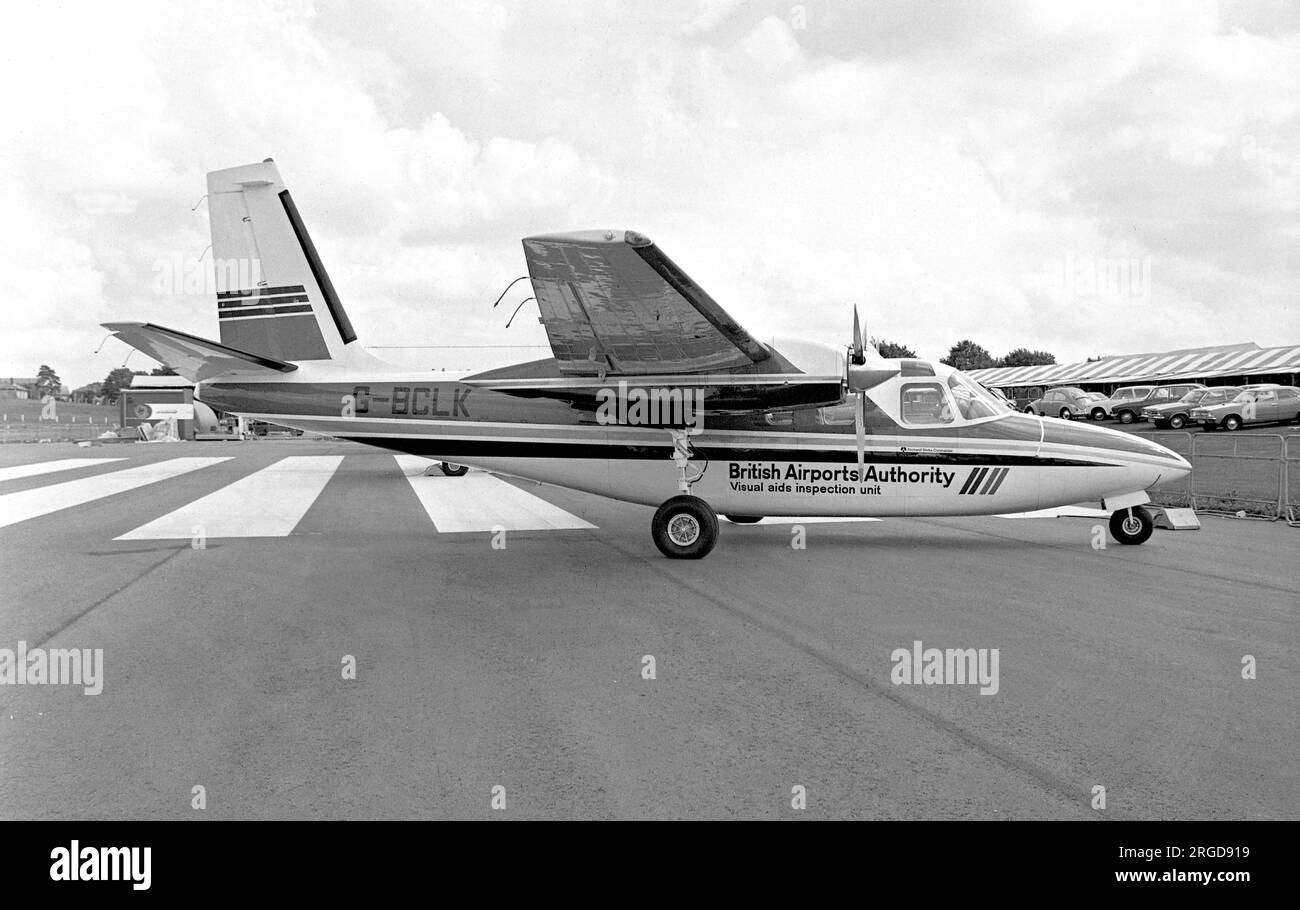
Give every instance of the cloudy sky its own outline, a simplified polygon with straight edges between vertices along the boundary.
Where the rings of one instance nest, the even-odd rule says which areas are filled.
[[[0,307],[0,375],[33,375],[47,361],[73,386],[103,377],[129,350],[114,339],[96,356],[101,321],[138,318],[216,339],[215,303],[205,295],[159,291],[161,270],[200,260],[208,243],[204,172],[275,156],[365,345],[546,345],[532,314],[503,329],[524,284],[495,312],[489,304],[525,268],[518,238],[537,232],[608,227],[645,232],[754,333],[847,343],[856,302],[870,334],[903,342],[934,358],[965,336],[1000,354],[1019,345],[1050,350],[1062,359],[1233,342],[1300,343],[1300,4],[1238,3],[789,2],[228,2],[213,3],[25,4],[8,12],[0,46]],[[482,367],[545,355],[546,350],[446,348],[378,352],[417,366]]]

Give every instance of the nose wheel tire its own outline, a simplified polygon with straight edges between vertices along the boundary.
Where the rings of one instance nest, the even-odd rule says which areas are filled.
[[[464,465],[454,464],[455,463],[442,462],[439,467],[444,475],[456,477],[465,475],[468,471],[468,467]]]
[[[718,522],[716,514],[706,502],[696,496],[682,495],[668,500],[657,509],[652,522],[652,536],[657,547],[666,557],[676,559],[698,559],[707,555],[715,546],[718,534]]]
[[[1112,514],[1109,523],[1111,535],[1119,543],[1125,545],[1140,545],[1150,538],[1154,529],[1154,521],[1149,511],[1141,507],[1136,507],[1131,509],[1121,509]]]

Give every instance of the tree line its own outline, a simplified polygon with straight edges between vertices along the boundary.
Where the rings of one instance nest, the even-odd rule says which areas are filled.
[[[994,357],[986,348],[971,340],[965,339],[954,344],[940,362],[964,371],[1000,367],[1019,367],[1056,364],[1056,357],[1048,352],[1019,347],[1000,357]],[[872,338],[871,342],[884,358],[917,358],[915,351],[905,345],[882,339]]]

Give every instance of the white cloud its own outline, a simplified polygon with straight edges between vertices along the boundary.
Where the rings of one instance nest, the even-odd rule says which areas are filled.
[[[872,331],[937,356],[966,335],[994,350],[1047,347],[1066,360],[1104,351],[1240,341],[1295,342],[1300,332],[1294,301],[1300,236],[1300,38],[1284,16],[1190,4],[806,4],[796,28],[790,8],[730,2],[659,4],[322,3],[91,4],[21,8],[0,38],[0,164],[7,176],[0,281],[6,304],[0,371],[26,372],[46,360],[79,385],[115,365],[89,356],[104,318],[146,319],[213,336],[211,301],[150,294],[153,263],[174,253],[196,260],[208,242],[204,209],[191,213],[207,170],[274,155],[288,180],[365,343],[540,342],[535,319],[522,319],[504,336],[505,315],[486,306],[523,267],[518,238],[535,232],[590,227],[636,228],[650,235],[748,327],[840,343],[857,302]],[[1150,258],[1154,271],[1150,304],[1053,298],[1023,279],[1064,255]]]

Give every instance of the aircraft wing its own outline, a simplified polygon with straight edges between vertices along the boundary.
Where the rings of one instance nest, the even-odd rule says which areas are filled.
[[[272,372],[287,373],[298,369],[294,364],[243,351],[185,333],[148,323],[134,322],[104,323],[103,327],[109,330],[126,343],[170,367],[186,378],[198,382],[229,372]]]
[[[631,382],[638,388],[702,390],[711,411],[737,411],[836,403],[843,399],[842,378],[791,373],[787,374],[747,374],[637,375]],[[601,393],[615,388],[616,378],[611,377],[602,382],[594,378],[580,377],[539,378],[500,376],[510,368],[459,380],[464,384],[506,393],[518,397],[561,400],[581,408],[594,409]]]
[[[588,376],[715,373],[719,372],[794,373],[799,371],[773,350],[756,340],[647,238],[634,232],[593,231],[524,238],[523,245],[532,286],[555,359],[562,374]]]

